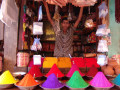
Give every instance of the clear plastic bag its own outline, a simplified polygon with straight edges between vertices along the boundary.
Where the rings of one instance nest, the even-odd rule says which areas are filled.
[[[33,25],[33,34],[36,35],[42,35],[43,33],[43,22],[34,22]]]

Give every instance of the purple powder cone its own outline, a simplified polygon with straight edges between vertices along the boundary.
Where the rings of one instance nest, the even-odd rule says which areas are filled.
[[[59,81],[54,73],[52,73],[52,74],[48,76],[47,80],[42,84],[42,87],[51,89],[60,88],[64,86],[63,84],[59,82]]]

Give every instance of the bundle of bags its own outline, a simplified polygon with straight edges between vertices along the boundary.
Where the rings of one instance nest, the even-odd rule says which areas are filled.
[[[94,4],[98,1],[96,0],[68,0],[75,6],[80,6],[78,7],[87,6],[94,6]]]
[[[50,4],[52,4],[57,5],[61,7],[64,6],[66,6],[66,2],[67,4],[68,0],[45,0]]]
[[[84,6],[92,6],[98,1],[96,0],[45,0],[50,4],[52,4],[60,6],[60,7],[65,6],[66,6],[66,5],[68,2],[73,4],[73,5],[81,7]]]

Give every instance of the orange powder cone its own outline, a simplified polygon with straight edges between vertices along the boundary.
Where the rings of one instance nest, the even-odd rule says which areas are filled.
[[[26,74],[24,78],[18,83],[16,84],[19,86],[32,86],[40,84],[36,82],[32,76],[33,75],[27,74]]]

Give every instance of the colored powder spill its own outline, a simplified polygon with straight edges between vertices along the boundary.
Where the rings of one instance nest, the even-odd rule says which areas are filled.
[[[46,75],[47,78],[50,74],[54,73],[56,76],[57,77],[64,77],[64,75],[58,68],[56,64],[54,64],[50,70]]]
[[[93,77],[98,73],[98,69],[93,65],[92,66],[87,73],[86,76]]]
[[[106,88],[114,86],[110,83],[102,72],[98,72],[95,76],[90,82],[91,86],[102,88]]]
[[[84,88],[88,87],[89,84],[85,82],[79,73],[79,71],[75,71],[70,79],[67,83],[68,86],[72,88]]]
[[[116,85],[120,86],[120,74],[113,80],[111,81]]]
[[[75,71],[79,71],[79,74],[82,76],[86,75],[82,73],[81,72],[77,66],[76,64],[73,64],[70,70],[66,76],[69,77],[71,77]]]
[[[4,72],[0,77],[0,84],[12,84],[17,82],[9,71],[8,70]]]
[[[59,81],[54,73],[50,75],[49,75],[47,79],[42,85],[42,87],[52,89],[58,88],[62,88],[64,85],[61,83]]]
[[[40,71],[39,67],[37,65],[33,65],[29,72],[28,73],[32,75],[34,77],[39,77],[43,76],[41,72]]]
[[[40,84],[38,83],[34,80],[34,79],[31,74],[26,74],[24,78],[18,83],[16,84],[19,86],[32,86]]]

